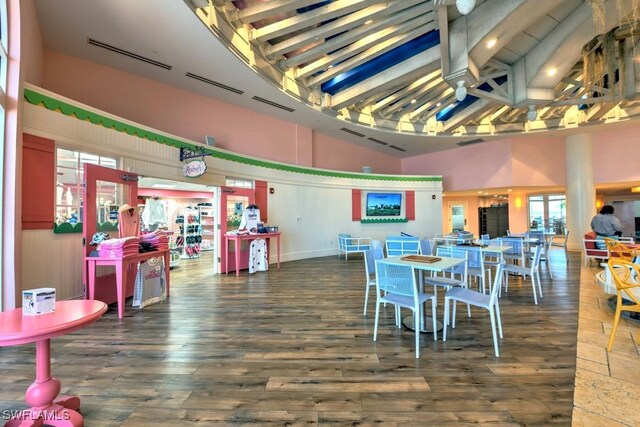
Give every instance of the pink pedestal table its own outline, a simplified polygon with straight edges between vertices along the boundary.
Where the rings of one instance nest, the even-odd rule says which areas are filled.
[[[66,334],[91,324],[102,316],[107,311],[107,305],[101,301],[90,300],[57,301],[55,312],[33,316],[23,316],[21,308],[0,313],[0,346],[12,346],[36,342],[36,379],[26,391],[25,400],[32,408],[24,410],[5,423],[5,427],[20,427],[49,425],[54,426],[67,426],[80,427],[84,425],[83,418],[77,411],[80,406],[80,398],[73,396],[61,396],[57,399],[61,386],[60,381],[51,376],[50,357],[50,340],[55,337]]]

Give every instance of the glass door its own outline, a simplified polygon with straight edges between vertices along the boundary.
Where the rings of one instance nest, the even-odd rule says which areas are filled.
[[[533,195],[528,197],[529,221],[529,226],[530,230],[542,230],[560,235],[565,235],[566,207],[566,197],[562,194],[551,194],[549,195]]]

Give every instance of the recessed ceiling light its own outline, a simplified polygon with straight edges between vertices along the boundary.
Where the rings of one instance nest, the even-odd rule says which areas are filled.
[[[487,48],[491,49],[496,46],[497,40],[498,39],[493,38],[487,42]]]
[[[411,104],[415,104],[416,103],[416,99],[412,99],[411,102]]]
[[[370,19],[368,20],[363,24],[366,25],[371,24],[373,21],[374,20]]]
[[[482,194],[483,192],[482,191],[478,191],[478,194]]]
[[[512,189],[509,189],[506,191],[511,192],[512,192]]]
[[[485,192],[482,194],[487,195],[490,193]]]
[[[547,74],[550,76],[554,76],[557,72],[557,69],[552,67],[547,70]]]
[[[497,195],[493,195],[494,198],[497,198],[499,196]]]
[[[443,103],[439,102],[436,104],[436,107],[440,107],[442,104]]]

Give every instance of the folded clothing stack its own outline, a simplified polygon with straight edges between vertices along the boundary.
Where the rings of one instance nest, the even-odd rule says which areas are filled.
[[[137,255],[139,252],[138,246],[140,241],[139,237],[132,236],[123,238],[104,240],[98,246],[99,257],[120,258],[128,256]]]
[[[144,234],[141,238],[141,243],[145,243],[150,244],[153,249],[161,251],[169,249],[169,238],[165,231],[157,230],[150,233]]]

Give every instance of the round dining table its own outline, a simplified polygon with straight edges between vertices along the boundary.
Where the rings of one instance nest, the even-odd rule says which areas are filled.
[[[80,406],[80,398],[73,396],[58,396],[61,389],[61,381],[51,376],[50,353],[50,339],[63,335],[84,327],[99,319],[107,310],[107,304],[96,300],[70,300],[56,302],[54,312],[36,315],[24,315],[21,308],[0,313],[0,347],[20,345],[34,342],[36,349],[36,378],[26,391],[25,399],[30,409],[12,412],[9,420],[5,423],[5,427],[43,426],[43,425],[80,427],[84,425],[83,418],[77,411]]]

